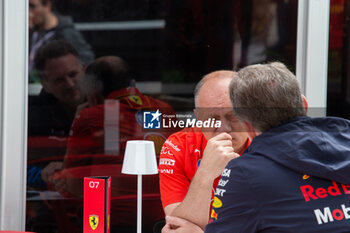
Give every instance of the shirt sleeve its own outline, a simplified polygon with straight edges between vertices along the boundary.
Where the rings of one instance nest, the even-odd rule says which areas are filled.
[[[161,200],[163,205],[163,208],[170,204],[181,202],[184,198],[186,194],[190,184],[190,180],[186,176],[184,170],[184,158],[186,155],[185,148],[183,147],[184,143],[181,143],[181,138],[171,135],[166,141],[163,145],[160,155],[159,165],[158,170],[159,171],[160,187]]]
[[[245,178],[243,169],[233,159],[224,170],[216,190],[211,212],[210,216],[211,218],[205,230],[205,233],[233,233],[231,232],[240,233],[254,233],[258,231],[258,226],[259,222],[258,213],[259,207],[257,197],[251,187],[247,179]]]
[[[68,138],[66,154],[65,159],[65,166],[66,168],[78,166],[88,165],[83,161],[87,158],[92,156],[90,155],[97,152],[97,148],[101,148],[101,144],[98,140],[94,140],[92,136],[93,132],[92,129],[94,128],[89,117],[85,116],[88,115],[83,113],[87,112],[83,110],[74,120],[71,128],[69,137]]]

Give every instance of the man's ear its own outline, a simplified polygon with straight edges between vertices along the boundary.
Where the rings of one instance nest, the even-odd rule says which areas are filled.
[[[198,112],[196,108],[194,109],[193,110],[194,114],[198,120]]]
[[[45,79],[44,81],[42,77],[40,80],[40,84],[41,83],[43,89],[48,93],[51,93],[49,88],[46,82],[45,83]]]
[[[302,97],[303,103],[306,113],[308,112],[308,103],[306,98],[303,94]]]
[[[82,70],[85,74],[86,67],[85,63],[82,63]]]
[[[252,126],[253,125],[245,121],[241,121],[241,123],[243,126],[250,139],[252,140],[252,139],[260,134],[262,133],[258,131]]]

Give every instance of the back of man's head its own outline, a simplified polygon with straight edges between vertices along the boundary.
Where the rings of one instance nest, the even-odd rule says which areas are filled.
[[[132,85],[132,80],[130,77],[129,69],[127,64],[122,58],[115,56],[105,56],[97,59],[86,68],[86,76],[84,80],[83,88],[87,95],[94,93],[102,95],[105,99],[111,92],[128,87]]]
[[[79,55],[76,49],[68,42],[64,40],[55,40],[53,41],[48,43],[39,48],[35,56],[35,68],[37,72],[39,77],[42,81],[45,77],[45,65],[48,60],[55,59],[64,56],[68,54],[72,54],[73,55],[79,60]]]
[[[233,108],[236,115],[240,120],[248,122],[256,129],[262,132],[300,116],[305,116],[306,114],[299,85],[296,78],[287,68],[284,64],[277,62],[263,65],[259,64],[246,67],[240,70],[230,84],[230,96]]]

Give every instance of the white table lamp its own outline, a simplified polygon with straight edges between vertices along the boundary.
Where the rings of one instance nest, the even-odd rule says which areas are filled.
[[[158,173],[155,150],[153,141],[139,140],[131,140],[127,142],[123,163],[122,170],[122,174],[138,175],[137,184],[137,233],[141,233],[141,229],[142,225],[141,221],[142,219],[142,175],[149,175]]]

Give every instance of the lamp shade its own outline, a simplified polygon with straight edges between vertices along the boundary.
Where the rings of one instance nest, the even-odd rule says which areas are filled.
[[[125,174],[140,175],[144,175],[157,174],[158,172],[156,158],[155,150],[153,141],[141,140],[131,140],[127,142],[123,163],[122,169],[122,173]]]

